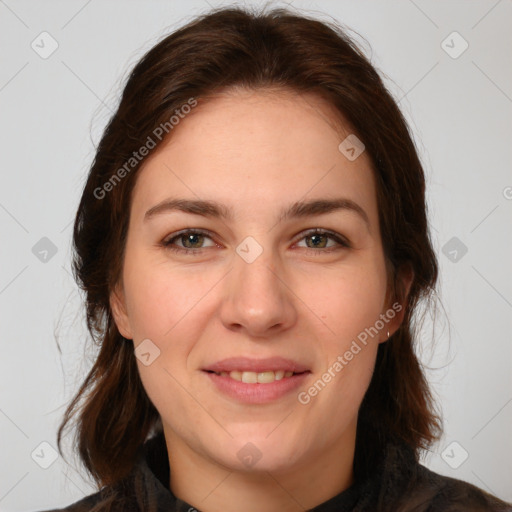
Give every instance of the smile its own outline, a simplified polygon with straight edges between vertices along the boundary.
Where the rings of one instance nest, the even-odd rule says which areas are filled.
[[[234,380],[250,384],[265,384],[280,380],[284,378],[290,378],[295,372],[282,370],[257,372],[245,371],[238,371],[236,370],[228,372],[224,371],[220,372],[213,372],[217,375],[224,377],[228,377]]]
[[[299,373],[281,370],[257,372],[233,370],[229,372],[225,371],[203,371],[203,374],[208,377],[216,389],[222,395],[237,402],[247,404],[259,404],[270,403],[286,397],[290,397],[294,398],[297,390],[304,387],[306,379],[311,375],[311,371],[306,371]]]

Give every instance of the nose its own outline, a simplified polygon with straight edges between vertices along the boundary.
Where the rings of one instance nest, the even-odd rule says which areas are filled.
[[[273,261],[278,257],[268,251],[264,251],[256,260],[249,263],[242,258],[236,255],[233,269],[228,274],[224,283],[222,302],[220,311],[221,321],[227,329],[233,330],[251,337],[274,337],[281,332],[291,327],[297,320],[296,298],[287,280],[282,266]]]

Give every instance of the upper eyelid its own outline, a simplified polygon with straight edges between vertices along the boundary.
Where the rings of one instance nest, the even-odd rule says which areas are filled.
[[[188,228],[189,229],[184,229],[179,231],[175,233],[172,233],[164,238],[163,241],[165,242],[169,242],[174,239],[178,238],[188,233],[198,234],[201,235],[205,235],[213,240],[215,238],[213,234],[207,230],[202,229]]]

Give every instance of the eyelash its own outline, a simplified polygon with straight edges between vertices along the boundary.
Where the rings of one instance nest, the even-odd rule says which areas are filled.
[[[299,242],[305,238],[316,235],[324,235],[338,243],[340,247],[333,247],[316,249],[306,248],[307,252],[318,256],[321,253],[330,253],[341,248],[347,249],[351,247],[347,241],[335,232],[316,228],[302,233],[302,238],[296,241]],[[174,246],[172,245],[174,241],[188,234],[206,236],[212,240],[212,237],[210,233],[206,231],[193,229],[187,229],[177,233],[170,238],[161,242],[161,245],[168,250],[178,253],[192,255],[200,255],[206,248],[191,249]]]

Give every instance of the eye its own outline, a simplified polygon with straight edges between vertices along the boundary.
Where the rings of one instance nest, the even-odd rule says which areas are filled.
[[[208,246],[202,246],[206,238],[212,240],[208,232],[200,230],[192,230],[188,229],[180,232],[168,239],[162,242],[163,246],[172,251],[190,254],[197,254],[202,252],[201,250]],[[175,241],[181,242],[181,246],[175,244]],[[209,245],[214,246],[215,242]]]
[[[303,233],[300,241],[305,240],[306,242],[306,247],[310,253],[321,254],[327,252],[332,252],[333,250],[337,250],[341,248],[349,248],[350,246],[349,242],[343,237],[337,233],[326,230],[318,229],[309,230],[306,234]],[[329,240],[333,241],[335,242],[328,246]]]

